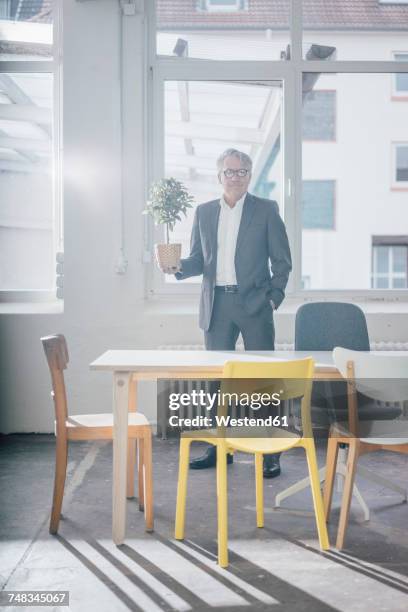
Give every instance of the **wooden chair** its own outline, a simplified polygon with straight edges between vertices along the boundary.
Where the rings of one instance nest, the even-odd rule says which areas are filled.
[[[55,416],[56,451],[55,474],[53,500],[49,530],[52,535],[57,533],[60,519],[66,476],[68,445],[68,440],[86,440],[113,439],[113,414],[88,414],[69,416],[68,412],[64,373],[69,360],[66,340],[64,336],[59,334],[41,338],[49,367],[52,381],[52,390],[51,395],[54,401]],[[145,511],[146,531],[153,531],[152,457],[152,447],[151,428],[145,416],[135,412],[129,412],[128,441],[127,497],[133,497],[135,464],[135,441],[138,445],[138,473],[139,495],[139,509]],[[134,409],[132,391],[129,395],[129,404],[130,410]]]
[[[336,347],[333,352],[334,363],[348,382],[349,391],[352,395],[350,424],[334,424],[331,429],[328,445],[326,478],[324,490],[324,501],[326,520],[329,520],[339,445],[346,443],[349,447],[346,476],[343,492],[336,546],[339,549],[343,549],[348,522],[353,488],[359,456],[381,449],[408,454],[408,424],[406,420],[393,420],[393,404],[408,401],[408,356],[395,354],[390,355],[385,352],[379,355]],[[375,410],[372,421],[359,422],[357,403],[355,397],[357,390],[372,399],[386,404],[390,413],[390,421],[375,420]],[[373,474],[370,479],[381,485],[394,490],[407,500],[407,491],[392,483],[383,476],[376,474],[374,479]]]

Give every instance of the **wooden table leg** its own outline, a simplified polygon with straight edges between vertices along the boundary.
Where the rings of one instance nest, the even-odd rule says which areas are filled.
[[[136,460],[136,439],[128,439],[127,466],[127,498],[133,498],[134,496],[135,470]],[[128,413],[135,413],[137,409],[137,380],[130,380],[129,385]]]
[[[113,487],[112,510],[112,534],[113,540],[116,545],[122,544],[125,538],[126,520],[126,499],[127,449],[128,427],[128,400],[129,382],[130,374],[127,372],[114,372],[113,389]]]

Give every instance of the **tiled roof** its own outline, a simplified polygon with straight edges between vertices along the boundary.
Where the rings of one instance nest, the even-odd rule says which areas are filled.
[[[157,8],[157,24],[160,29],[254,29],[280,29],[289,27],[289,0],[247,0],[248,9],[235,12],[210,12],[200,9],[200,0],[156,0]],[[382,3],[378,0],[303,0],[304,24],[306,29],[375,30],[408,30],[408,0],[406,4],[394,4]],[[21,0],[18,19],[47,23],[52,21],[52,0]]]
[[[289,28],[289,0],[248,0],[248,9],[235,12],[209,12],[199,8],[200,4],[199,0],[156,0],[157,6],[157,22],[160,29],[264,29],[269,28],[274,29]],[[408,30],[408,4],[391,4],[381,3],[377,0],[303,0],[304,25],[306,29],[375,30]]]

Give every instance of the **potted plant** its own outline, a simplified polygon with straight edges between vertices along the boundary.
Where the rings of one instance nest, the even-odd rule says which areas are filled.
[[[187,209],[191,208],[194,200],[182,183],[171,177],[161,179],[152,183],[149,192],[149,199],[143,214],[150,214],[153,218],[156,225],[163,224],[166,226],[166,244],[155,244],[155,250],[157,261],[161,269],[172,268],[178,268],[181,256],[181,243],[176,243],[170,244],[170,231],[173,231],[176,222],[181,220],[181,212],[185,217]]]

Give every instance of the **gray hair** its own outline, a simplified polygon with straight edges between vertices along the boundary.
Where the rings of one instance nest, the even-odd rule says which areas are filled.
[[[250,157],[245,153],[233,148],[229,148],[224,151],[217,159],[217,167],[218,173],[222,171],[224,163],[224,161],[227,157],[232,156],[237,157],[241,161],[242,165],[250,171],[252,171],[252,161]]]

